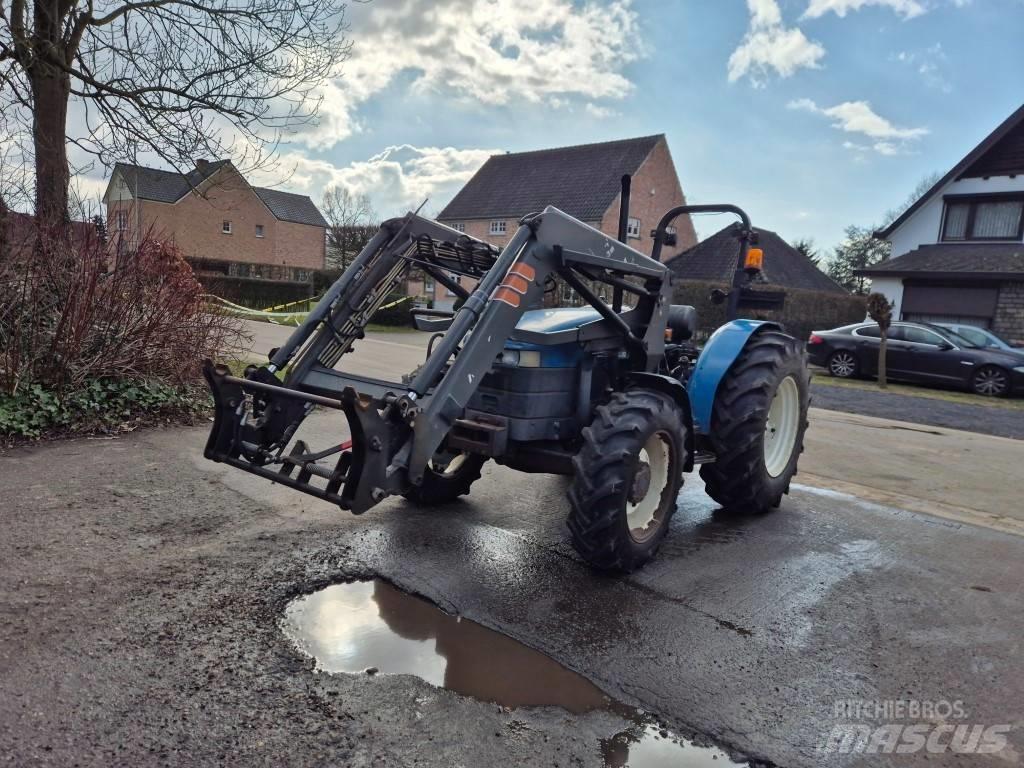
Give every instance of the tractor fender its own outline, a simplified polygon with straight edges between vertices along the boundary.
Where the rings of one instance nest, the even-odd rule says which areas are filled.
[[[684,464],[684,471],[689,472],[693,470],[695,449],[695,438],[693,426],[692,410],[689,396],[684,385],[678,380],[670,376],[647,372],[631,372],[625,377],[628,384],[653,390],[663,393],[672,398],[680,407],[684,413],[686,460]]]
[[[692,409],[692,417],[697,431],[705,435],[710,433],[713,406],[719,384],[750,338],[763,329],[781,330],[781,326],[775,322],[739,319],[727,323],[717,329],[706,342],[688,381],[687,389]]]

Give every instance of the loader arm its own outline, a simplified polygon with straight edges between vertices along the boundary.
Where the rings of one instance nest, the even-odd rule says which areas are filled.
[[[205,455],[361,513],[391,494],[403,493],[422,482],[426,468],[492,366],[524,313],[541,304],[545,283],[552,274],[559,275],[599,312],[608,328],[621,335],[634,369],[654,371],[663,354],[665,317],[671,299],[668,268],[550,206],[542,213],[525,217],[515,235],[500,253],[492,246],[414,214],[386,222],[285,344],[273,353],[268,366],[248,369],[244,378],[231,376],[224,368],[207,365],[206,373],[218,408]],[[416,375],[405,385],[336,370],[335,365],[350,351],[377,309],[414,267],[436,276],[453,272],[479,280]],[[317,406],[342,410],[349,422],[352,440],[315,452],[294,437],[304,418]],[[590,290],[585,281],[603,281],[634,294],[636,306],[618,314]],[[337,455],[334,467],[320,460]]]

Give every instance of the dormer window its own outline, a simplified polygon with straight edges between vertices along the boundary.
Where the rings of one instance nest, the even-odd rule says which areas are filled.
[[[966,241],[992,241],[1021,240],[1024,236],[1024,195],[985,195],[972,197],[946,197],[945,202],[945,210],[943,221],[942,240],[947,242]]]

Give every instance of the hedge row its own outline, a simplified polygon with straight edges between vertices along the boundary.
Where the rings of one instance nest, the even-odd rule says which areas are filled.
[[[196,274],[196,276],[206,292],[240,305],[256,309],[262,309],[308,298],[312,295],[313,287],[310,283],[299,283]]]
[[[791,288],[786,290],[785,304],[781,310],[772,311],[756,310],[740,310],[740,318],[775,320],[780,322],[790,334],[799,339],[806,339],[813,330],[821,330],[861,321],[866,317],[866,297],[826,292],[805,291]],[[716,305],[711,302],[710,295],[713,289],[729,290],[726,284],[690,281],[674,286],[674,303],[692,305],[697,309],[699,323],[697,337],[698,342],[704,339],[725,322],[726,307],[724,303]],[[764,290],[779,290],[772,286],[765,286]]]

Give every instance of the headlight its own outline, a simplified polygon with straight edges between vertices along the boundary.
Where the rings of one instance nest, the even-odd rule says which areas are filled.
[[[541,367],[541,354],[539,350],[523,350],[507,349],[502,351],[497,361],[499,364],[510,367],[519,367],[536,368]]]

